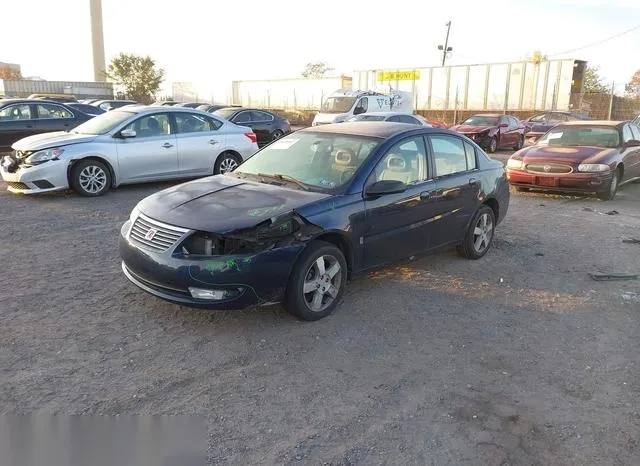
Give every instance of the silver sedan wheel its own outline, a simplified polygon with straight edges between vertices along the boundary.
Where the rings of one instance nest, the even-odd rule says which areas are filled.
[[[220,164],[220,173],[223,174],[227,173],[232,171],[238,167],[238,162],[232,157],[227,157],[222,160]]]
[[[331,305],[338,295],[342,281],[342,272],[340,263],[337,258],[331,255],[323,255],[314,261],[307,271],[303,285],[303,291],[304,299],[309,309],[314,312],[321,312]]]
[[[489,214],[484,212],[478,219],[474,228],[473,237],[473,246],[476,253],[479,254],[483,253],[489,246],[493,233],[493,223]]]
[[[95,194],[101,191],[105,188],[107,181],[107,175],[101,167],[93,165],[88,165],[79,173],[79,183],[83,190],[91,194]]]

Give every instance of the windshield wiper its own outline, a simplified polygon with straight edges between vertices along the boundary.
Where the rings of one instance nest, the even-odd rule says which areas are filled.
[[[302,182],[288,175],[276,174],[270,174],[258,173],[257,176],[262,178],[277,179],[275,180],[285,181],[296,184],[296,185],[305,190],[309,190],[309,186]]]

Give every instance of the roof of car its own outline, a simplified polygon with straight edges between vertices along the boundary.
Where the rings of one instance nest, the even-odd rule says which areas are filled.
[[[404,123],[400,123],[381,121],[372,121],[365,124],[357,122],[348,122],[315,126],[302,129],[296,132],[309,132],[343,134],[356,136],[375,137],[386,139],[401,133],[418,129],[423,129],[428,130],[431,128],[411,125]]]
[[[497,113],[478,113],[480,114],[475,114],[472,116],[479,116],[494,117],[511,116]]]
[[[0,107],[7,104],[20,103],[45,103],[62,105],[66,105],[70,103],[78,103],[76,102],[61,102],[52,100],[40,99],[15,98],[14,98],[10,99],[0,99]]]
[[[626,122],[622,121],[597,120],[575,120],[573,121],[563,122],[560,126],[606,126],[615,127]]]
[[[165,106],[157,106],[137,104],[131,104],[124,107],[117,108],[117,109],[111,111],[123,111],[141,114],[150,113],[182,112],[187,113],[196,113],[204,115],[211,117],[211,114],[204,111],[193,108],[187,107]]]

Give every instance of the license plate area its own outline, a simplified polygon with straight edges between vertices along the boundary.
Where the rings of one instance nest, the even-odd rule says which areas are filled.
[[[537,184],[541,186],[548,186],[552,187],[557,186],[557,179],[552,177],[538,177]]]

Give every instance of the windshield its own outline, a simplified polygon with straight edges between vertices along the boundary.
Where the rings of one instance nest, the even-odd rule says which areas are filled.
[[[97,116],[78,126],[72,131],[74,133],[92,135],[99,135],[106,134],[125,121],[134,115],[136,113],[119,110],[114,110]]]
[[[293,178],[305,184],[310,188],[317,188],[321,190],[334,190],[344,186],[351,180],[362,163],[369,157],[379,144],[381,140],[377,138],[308,132],[298,132],[292,135],[276,141],[255,154],[236,169],[233,174],[270,175],[281,175]]]
[[[238,109],[236,108],[223,108],[217,110],[213,112],[213,114],[225,119],[229,119],[232,115],[238,111]]]
[[[328,97],[322,106],[321,111],[325,113],[344,113],[348,112],[356,101],[356,97]]]
[[[349,118],[348,122],[349,121],[384,121],[386,117],[378,115],[372,115],[362,114]]]
[[[567,126],[553,129],[544,135],[537,144],[572,146],[590,146],[608,148],[614,148],[619,146],[620,138],[617,128],[578,126]]]
[[[464,125],[488,126],[493,126],[498,125],[499,117],[482,116],[472,116],[463,122]]]

